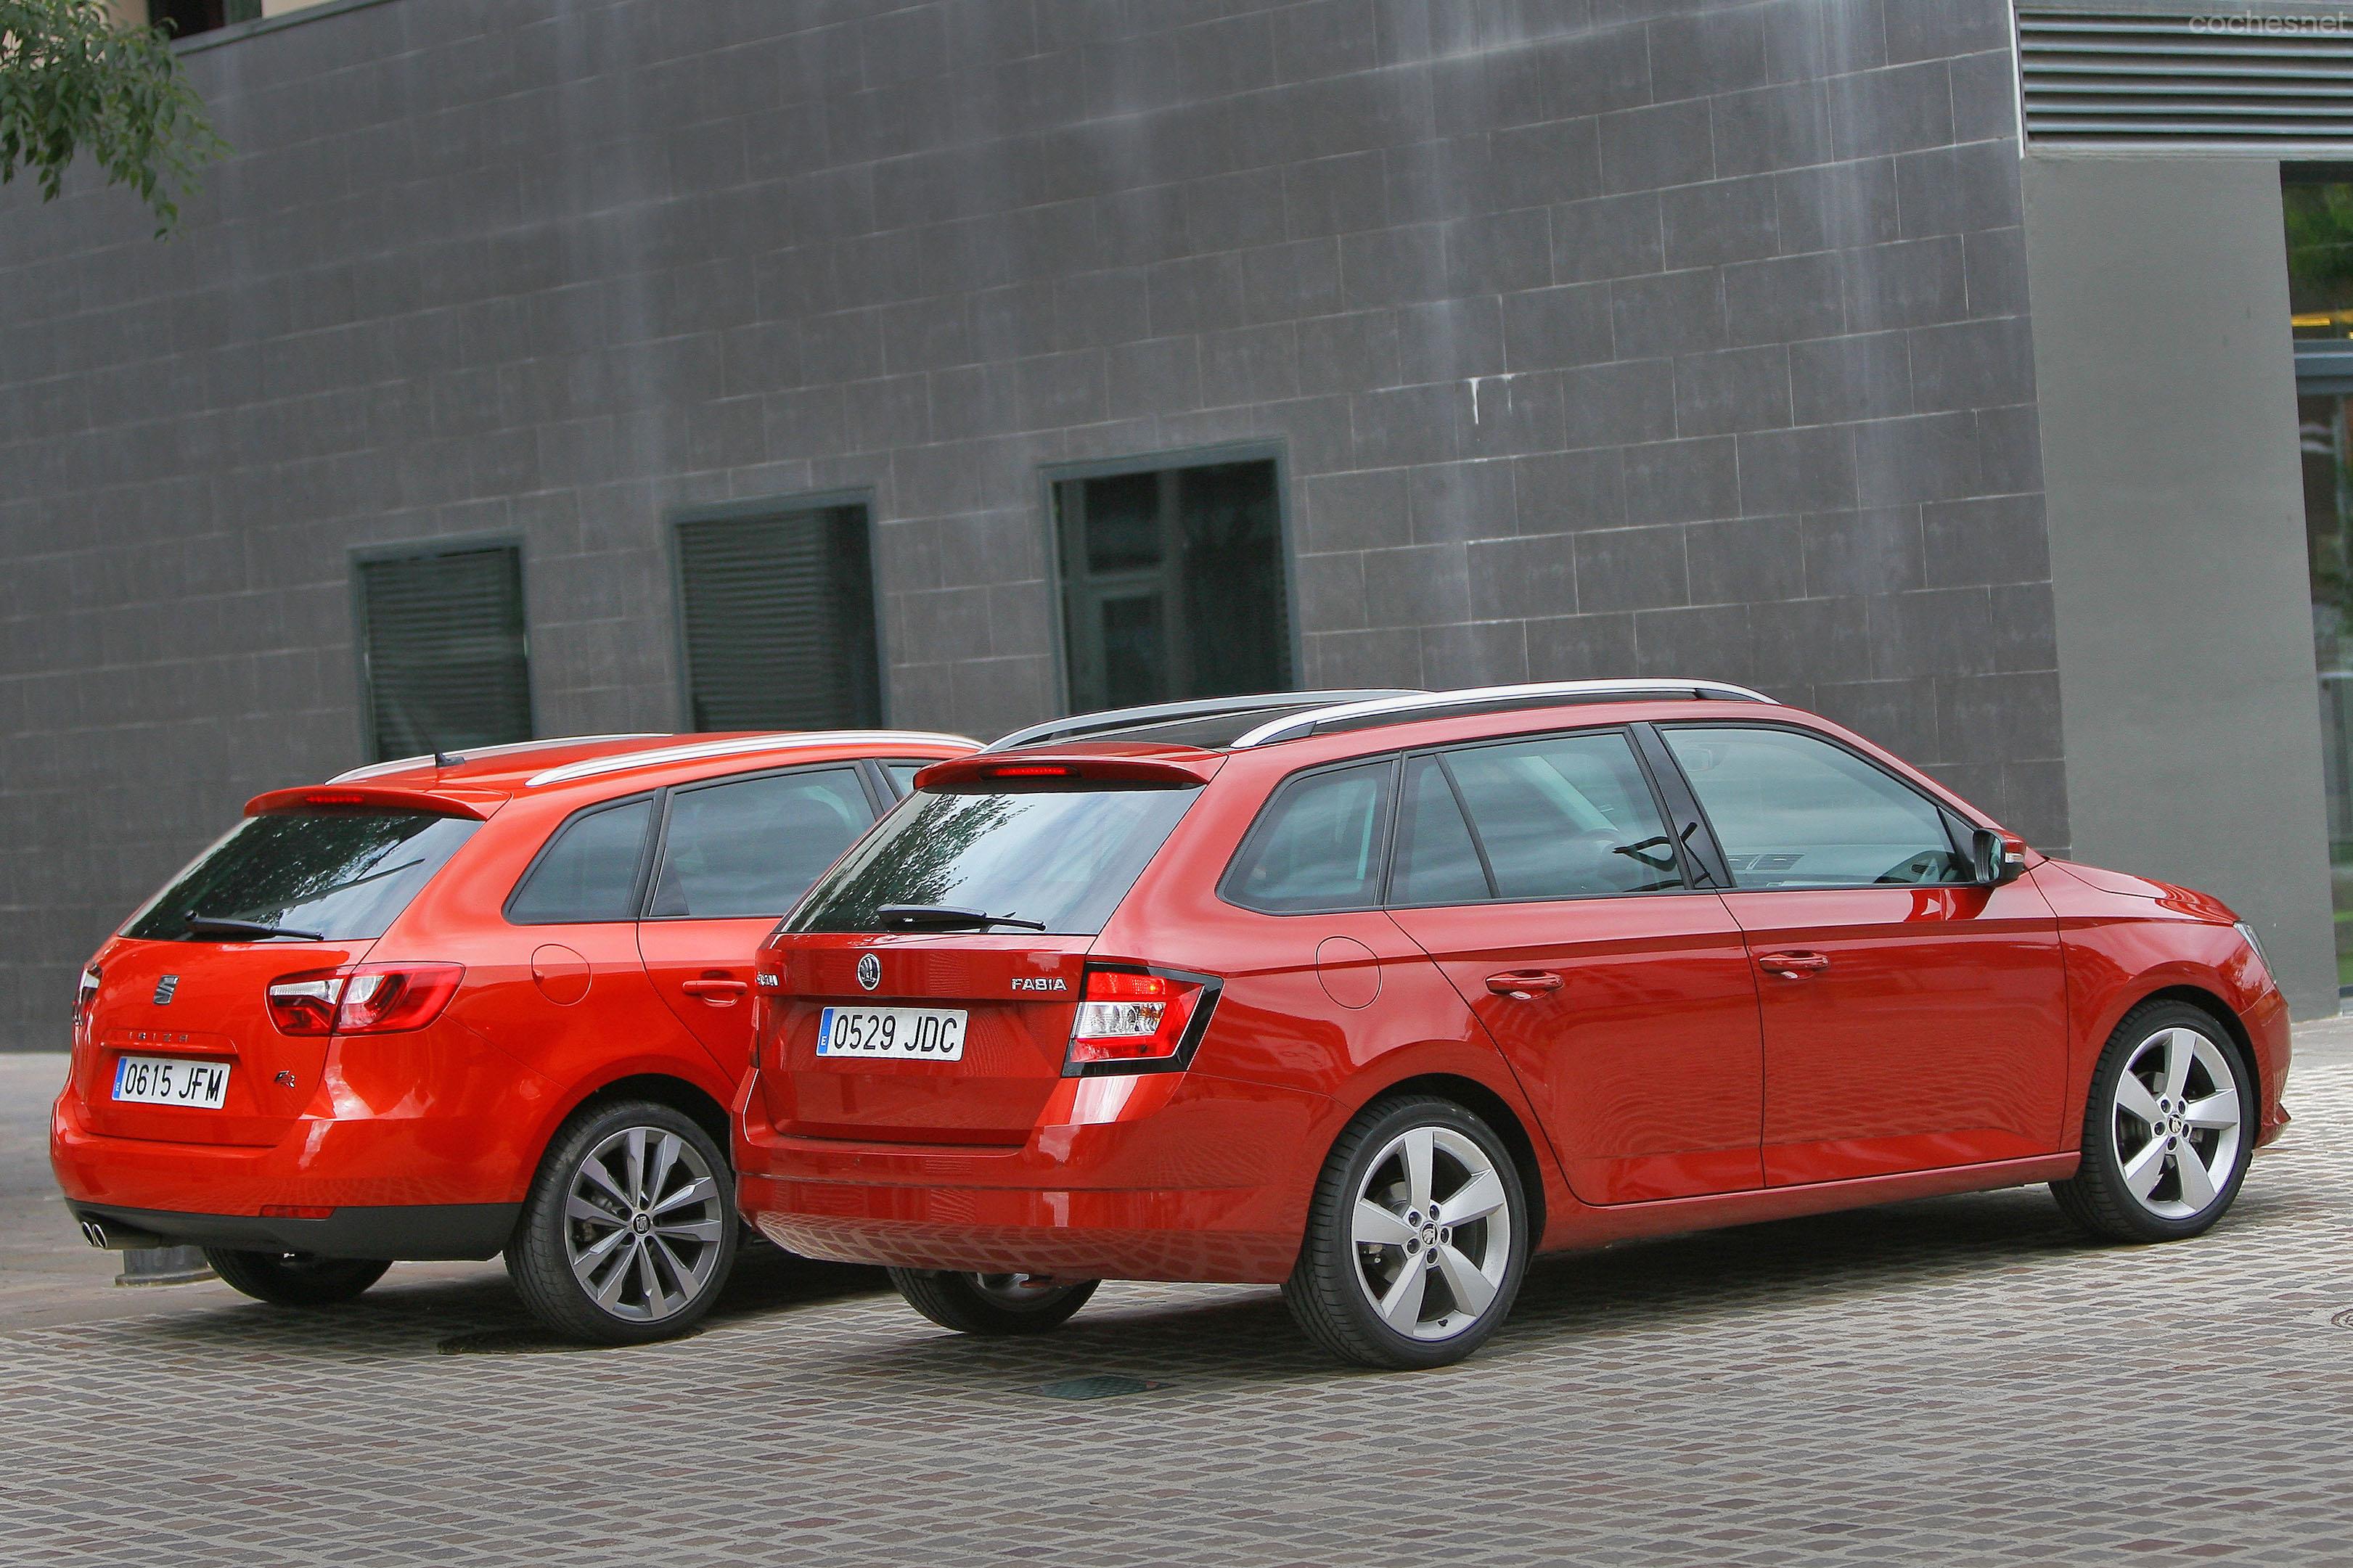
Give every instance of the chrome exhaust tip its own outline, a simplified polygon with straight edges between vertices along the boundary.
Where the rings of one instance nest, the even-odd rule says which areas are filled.
[[[82,1220],[79,1226],[80,1232],[88,1244],[95,1249],[107,1249],[110,1245],[103,1226],[95,1221]]]

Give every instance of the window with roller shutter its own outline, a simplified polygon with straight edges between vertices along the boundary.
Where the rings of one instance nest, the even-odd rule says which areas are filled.
[[[516,545],[467,543],[364,558],[355,563],[355,600],[364,717],[372,756],[381,760],[530,740],[533,735],[520,552]]]
[[[867,510],[851,503],[684,519],[675,524],[675,558],[688,725],[697,731],[811,730],[873,726],[882,720],[881,686]]]

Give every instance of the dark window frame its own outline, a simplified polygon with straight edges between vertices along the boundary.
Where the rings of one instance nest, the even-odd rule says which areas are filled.
[[[797,492],[671,508],[663,514],[662,534],[671,606],[671,647],[675,673],[674,694],[681,733],[702,733],[694,726],[693,679],[690,652],[682,530],[691,525],[716,522],[754,522],[857,506],[864,517],[875,649],[877,707],[876,728],[892,726],[892,641],[881,585],[880,522],[873,487],[852,487],[821,491]]]
[[[638,791],[587,804],[566,815],[547,833],[500,905],[501,917],[510,926],[526,929],[582,925],[636,924],[645,905],[653,863],[652,847],[659,837],[664,817],[664,789]],[[575,825],[595,815],[647,802],[652,806],[639,846],[628,915],[591,921],[557,921],[517,920],[513,913],[514,904],[551,851]]]
[[[1968,880],[1925,883],[1854,882],[1807,887],[1743,887],[1730,866],[1697,791],[1664,741],[1666,731],[1741,729],[1777,731],[1803,736],[1842,752],[1920,800],[1935,813],[1947,840],[1949,851],[1965,865],[1972,859],[1971,834],[1982,826],[1861,750],[1825,731],[1788,721],[1695,719],[1647,721],[1645,726],[1659,735],[1659,751],[1685,793],[1699,834],[1704,836],[1712,871],[1726,879],[1711,891],[1757,894],[1868,890],[1916,891],[1923,888],[1953,888],[1982,885]]]
[[[506,549],[514,551],[522,639],[524,701],[529,741],[539,737],[540,717],[537,668],[532,645],[530,549],[523,531],[501,529],[494,531],[351,547],[346,552],[346,572],[357,694],[361,754],[373,763],[396,759],[376,756],[376,697],[369,662],[369,624],[364,568],[368,565]]]
[[[1273,462],[1278,550],[1282,569],[1282,589],[1292,685],[1296,687],[1307,667],[1302,626],[1297,544],[1292,501],[1293,477],[1285,441],[1256,439],[1164,449],[1113,458],[1043,465],[1039,468],[1039,541],[1044,558],[1055,690],[1065,712],[1072,710],[1072,662],[1069,645],[1067,602],[1055,489],[1061,483],[1257,461]]]
[[[1498,888],[1482,835],[1446,758],[1452,753],[1538,742],[1557,737],[1613,733],[1624,739],[1676,855],[1681,887],[1612,892],[1565,894],[1535,898],[1509,898],[1493,890],[1485,900],[1402,902],[1391,896],[1397,867],[1394,838],[1383,882],[1383,909],[1406,910],[1503,907],[1680,896],[1719,891],[1700,879],[1706,868],[1697,861],[1633,724],[1622,723],[1576,725],[1414,749],[1400,753],[1401,767],[1425,756],[1435,761],[1456,801],[1492,889]]]
[[[1375,911],[1384,908],[1392,868],[1405,752],[1393,750],[1369,752],[1311,765],[1282,776],[1265,796],[1249,826],[1229,855],[1212,890],[1220,902],[1259,915],[1276,918]],[[1249,901],[1233,888],[1238,869],[1252,848],[1274,830],[1276,810],[1287,796],[1324,775],[1385,764],[1388,773],[1374,834],[1378,843],[1374,902],[1343,901],[1306,908],[1271,909]]]
[[[736,915],[655,914],[650,910],[653,889],[668,849],[675,799],[682,795],[776,776],[849,769],[857,779],[871,813],[866,830],[870,830],[897,802],[897,797],[879,792],[871,758],[804,763],[717,775],[666,786],[659,791],[651,849],[638,892],[636,922],[640,923],[671,923],[722,920],[761,920],[774,923],[791,912],[789,908],[773,914]]]

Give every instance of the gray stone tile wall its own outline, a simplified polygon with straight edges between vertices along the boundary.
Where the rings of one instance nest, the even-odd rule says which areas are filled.
[[[236,149],[162,247],[128,197],[83,181],[47,207],[19,183],[0,206],[0,1041],[54,1044],[77,963],[131,905],[261,789],[361,760],[348,578],[353,547],[480,533],[523,541],[537,712],[548,733],[681,723],[663,517],[696,501],[865,488],[875,505],[892,720],[992,733],[1059,707],[1040,466],[1252,441],[1281,445],[1291,489],[1306,681],[1433,684],[1670,672],[1744,679],[1833,715],[1914,757],[2048,847],[2067,839],[2005,17],[2000,0],[389,0],[194,48],[186,62]]]

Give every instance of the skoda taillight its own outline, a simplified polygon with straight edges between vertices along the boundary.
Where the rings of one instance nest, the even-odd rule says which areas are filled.
[[[1205,1026],[1219,988],[1210,977],[1165,971],[1090,965],[1085,972],[1066,1059],[1066,1071],[1082,1075],[1125,1071],[1167,1070],[1182,1067]]]
[[[80,975],[72,1011],[72,1041],[77,1046],[83,1044],[93,1004],[101,984],[101,972],[99,965],[94,963],[86,965]]]
[[[430,1024],[448,1006],[465,973],[463,965],[437,963],[354,964],[289,974],[270,983],[266,993],[268,1011],[280,1032],[295,1036],[381,1034],[411,1031]]]

